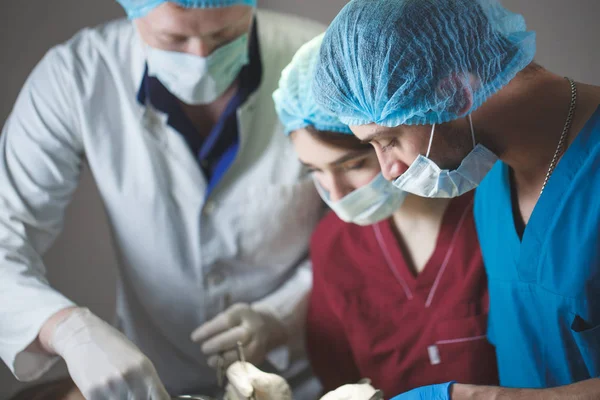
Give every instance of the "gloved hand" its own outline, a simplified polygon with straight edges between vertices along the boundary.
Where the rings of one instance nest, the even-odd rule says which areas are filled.
[[[266,373],[260,370],[250,363],[237,361],[228,368],[226,373],[229,382],[226,388],[226,392],[224,400],[248,400],[253,394],[255,400],[292,400],[292,394],[291,390],[285,379],[275,374]]]
[[[225,311],[196,329],[191,335],[192,342],[201,343],[201,351],[208,356],[207,362],[212,368],[217,368],[219,357],[223,359],[223,366],[226,367],[238,360],[236,346],[238,341],[242,343],[246,361],[255,364],[259,364],[263,362],[268,352],[283,344],[287,341],[287,332],[284,326],[276,317],[265,311],[256,310],[246,304],[235,304]]]
[[[171,400],[160,380],[154,367],[148,358],[132,343],[122,334],[85,308],[79,308],[70,313],[66,318],[57,324],[52,335],[49,347],[65,360],[71,377],[86,399],[91,400],[108,400],[119,399],[142,400]]]
[[[374,387],[367,383],[359,383],[357,384],[347,384],[325,394],[320,400],[370,400],[374,396],[377,391]]]
[[[451,400],[450,393],[451,386],[456,382],[452,381],[447,383],[425,386],[417,388],[405,393],[398,395],[391,400]]]

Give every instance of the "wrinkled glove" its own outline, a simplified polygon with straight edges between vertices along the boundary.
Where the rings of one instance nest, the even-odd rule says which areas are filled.
[[[374,387],[367,383],[359,383],[357,384],[347,384],[325,394],[320,400],[370,400],[374,396],[377,391]]]
[[[236,362],[228,368],[226,373],[229,382],[226,389],[224,400],[245,400],[250,399],[253,394],[255,400],[292,400],[292,392],[286,380],[278,375],[264,372],[247,362]]]
[[[144,354],[121,333],[86,309],[81,308],[73,311],[62,321],[58,323],[52,334],[50,347],[65,360],[71,377],[84,396],[88,400],[111,400],[118,399],[141,400],[169,400],[170,398],[159,378],[154,366]]]
[[[254,364],[259,364],[263,362],[268,352],[283,344],[287,341],[287,333],[285,327],[277,318],[266,311],[259,311],[246,304],[235,304],[225,311],[196,329],[191,335],[192,342],[201,343],[201,350],[208,358],[207,363],[214,368],[221,365],[218,358],[222,357],[222,364],[225,368],[238,360],[236,348],[238,342],[242,343],[244,354],[247,361]]]
[[[397,396],[391,400],[451,400],[450,394],[451,386],[455,383],[454,381],[442,384],[430,385],[417,388],[410,391]]]

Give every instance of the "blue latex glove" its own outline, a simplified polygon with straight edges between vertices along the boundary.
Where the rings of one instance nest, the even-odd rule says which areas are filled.
[[[450,393],[451,386],[456,382],[452,381],[447,383],[425,386],[417,388],[405,393],[399,395],[390,400],[451,400]]]

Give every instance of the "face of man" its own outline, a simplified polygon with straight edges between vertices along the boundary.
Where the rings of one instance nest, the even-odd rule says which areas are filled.
[[[204,57],[208,56],[217,49],[231,42],[245,33],[249,32],[253,16],[253,7],[240,5],[227,7],[206,9],[198,8],[184,8],[172,3],[166,2],[155,8],[149,13],[143,17],[136,19],[135,23],[143,41],[151,47],[163,50],[181,52]]]
[[[381,168],[382,173],[386,179],[393,181],[405,172],[416,158],[420,155],[426,155],[432,130],[432,125],[418,125],[390,127],[386,127],[374,124],[349,127],[360,140],[371,144],[375,149]],[[473,144],[469,125],[465,118],[448,123],[436,125],[429,157],[442,169],[456,169],[469,152],[473,149]]]

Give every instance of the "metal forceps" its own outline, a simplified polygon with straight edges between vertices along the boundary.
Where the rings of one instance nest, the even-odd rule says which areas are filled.
[[[238,361],[240,361],[247,372],[246,366],[246,362],[245,357],[243,351],[243,347],[242,343],[238,340],[236,349],[237,351]],[[251,393],[249,398],[248,396],[248,400],[256,400],[256,397],[253,389],[252,393]]]
[[[221,354],[218,358],[217,361],[217,383],[220,388],[223,388],[224,384],[225,374],[225,369],[224,360]]]
[[[378,390],[367,400],[384,400],[384,395],[383,391],[379,390]],[[368,378],[364,378],[360,380],[359,380],[358,384],[371,384],[371,380]]]
[[[369,399],[370,400],[384,400],[384,395],[382,391],[381,390],[377,390]]]

